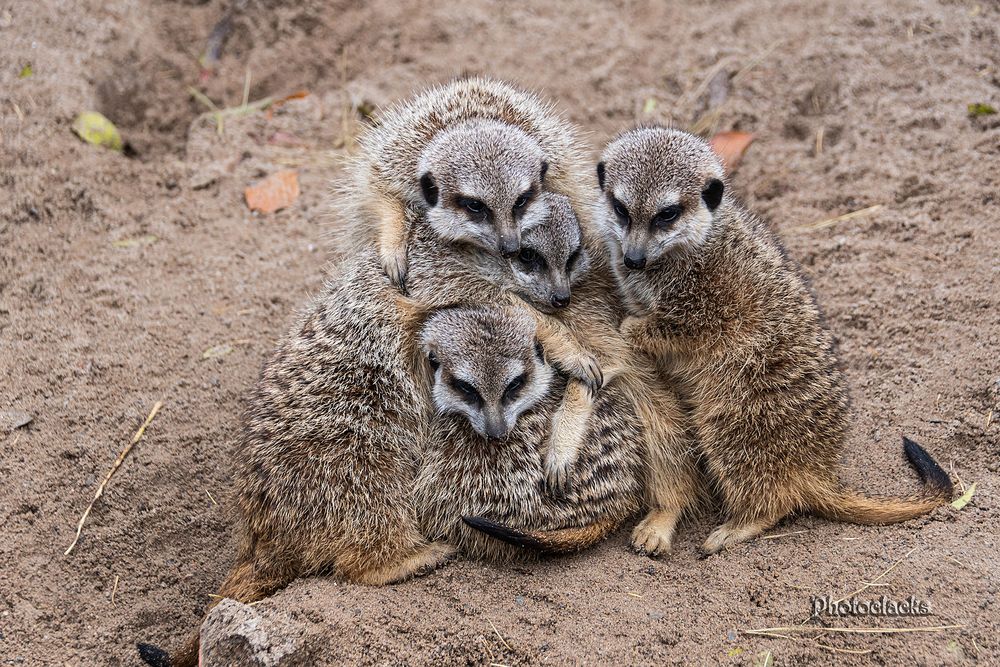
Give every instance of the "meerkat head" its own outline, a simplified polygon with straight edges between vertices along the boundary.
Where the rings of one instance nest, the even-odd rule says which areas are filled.
[[[716,210],[722,201],[725,188],[723,164],[704,140],[682,131],[664,128],[640,128],[623,133],[607,145],[596,169],[602,196],[596,207],[595,216],[612,246],[613,251],[629,269],[641,269],[656,262],[675,249],[694,249],[704,243],[712,230]]]
[[[524,213],[531,201],[541,192],[548,165],[538,142],[519,128],[496,121],[476,120],[458,124],[440,132],[426,146],[418,162],[418,175],[422,197],[428,207],[427,220],[430,227],[439,237],[449,242],[466,242],[510,258],[519,252]]]
[[[493,439],[504,438],[515,426],[521,414],[535,406],[547,393],[553,377],[553,369],[545,363],[543,350],[537,340],[534,320],[526,313],[503,307],[471,307],[442,310],[430,317],[421,332],[421,343],[433,376],[432,399],[439,414],[456,414],[466,417],[476,432],[485,437]]]
[[[540,311],[551,312],[566,307],[570,302],[572,285],[585,274],[589,266],[589,258],[584,247],[581,227],[568,198],[562,195],[546,192],[537,196],[524,215],[526,231],[522,234],[520,252],[509,260],[517,293]]]

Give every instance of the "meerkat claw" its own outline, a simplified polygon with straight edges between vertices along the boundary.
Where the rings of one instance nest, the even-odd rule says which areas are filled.
[[[405,249],[401,251],[391,251],[387,253],[382,253],[380,259],[382,266],[384,272],[389,279],[391,283],[399,289],[401,293],[406,294],[406,280],[408,273],[408,260],[407,260]]]

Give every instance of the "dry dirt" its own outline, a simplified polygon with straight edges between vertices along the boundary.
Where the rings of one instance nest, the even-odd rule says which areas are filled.
[[[1000,105],[1000,8],[994,1],[804,0],[789,2],[552,2],[526,6],[486,2],[243,2],[215,72],[202,77],[196,59],[228,5],[218,0],[0,1],[0,411],[27,411],[31,424],[0,432],[0,664],[136,664],[135,641],[174,645],[191,630],[230,562],[229,463],[242,396],[298,306],[319,286],[326,257],[326,189],[367,110],[461,73],[491,74],[540,90],[586,130],[594,150],[615,131],[637,121],[670,121],[689,128],[706,110],[707,82],[720,67],[736,77],[708,129],[739,129],[757,135],[733,182],[750,205],[770,219],[813,281],[838,341],[851,386],[856,421],[845,456],[845,479],[870,491],[903,494],[917,486],[901,455],[901,434],[919,439],[964,484],[979,485],[970,505],[898,526],[867,529],[804,517],[786,521],[764,539],[702,561],[696,551],[714,518],[685,525],[674,555],[656,562],[628,553],[624,533],[587,554],[532,566],[498,568],[462,561],[415,582],[374,590],[323,580],[301,581],[253,609],[267,628],[290,628],[300,660],[322,664],[756,664],[770,652],[778,666],[823,659],[849,665],[997,664],[1000,647],[998,457],[1000,446],[1000,115],[970,118],[969,103]],[[903,559],[861,598],[917,596],[931,605],[929,618],[824,619],[836,627],[961,626],[927,633],[776,638],[742,634],[747,629],[794,625],[810,615],[810,595],[847,595]],[[244,186],[289,165],[300,170],[303,195],[293,207],[273,215],[253,216],[241,200]],[[83,144],[68,129],[75,114],[97,108],[116,122],[138,155],[131,158]],[[267,113],[227,117],[220,130],[187,88],[196,85],[221,107],[240,104],[248,71],[250,100],[306,89],[312,94]],[[114,458],[159,399],[165,405],[99,501],[73,554],[64,556],[79,517]],[[795,228],[880,203],[882,209],[820,229]]]

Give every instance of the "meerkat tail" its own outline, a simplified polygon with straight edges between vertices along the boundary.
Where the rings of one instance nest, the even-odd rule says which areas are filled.
[[[480,517],[463,516],[464,523],[473,528],[503,542],[549,554],[565,554],[583,550],[603,540],[619,525],[615,521],[600,521],[586,526],[545,531],[523,531]]]
[[[918,517],[949,501],[953,495],[953,485],[947,474],[926,450],[914,441],[904,437],[904,451],[910,463],[916,470],[924,486],[924,491],[921,495],[904,498],[882,498],[870,497],[851,489],[841,489],[835,492],[832,498],[818,498],[812,509],[822,516],[835,520],[867,524],[886,524],[899,522]]]

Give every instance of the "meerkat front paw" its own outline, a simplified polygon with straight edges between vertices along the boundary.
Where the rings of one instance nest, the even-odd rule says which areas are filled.
[[[572,475],[575,464],[575,451],[569,451],[552,448],[545,457],[544,466],[546,488],[549,495],[553,497],[565,497],[568,493],[572,483]]]
[[[380,261],[383,271],[392,283],[398,289],[404,294],[406,294],[406,280],[408,273],[408,260],[405,246],[388,248],[384,247],[380,249]]]
[[[632,547],[637,553],[652,557],[659,557],[667,554],[671,551],[676,521],[662,516],[656,512],[652,512],[638,524],[633,531],[631,538]]]
[[[566,371],[584,383],[592,394],[596,394],[603,386],[604,382],[604,378],[602,369],[596,357],[584,351],[580,351],[571,358],[563,361],[563,363],[566,367]]]

